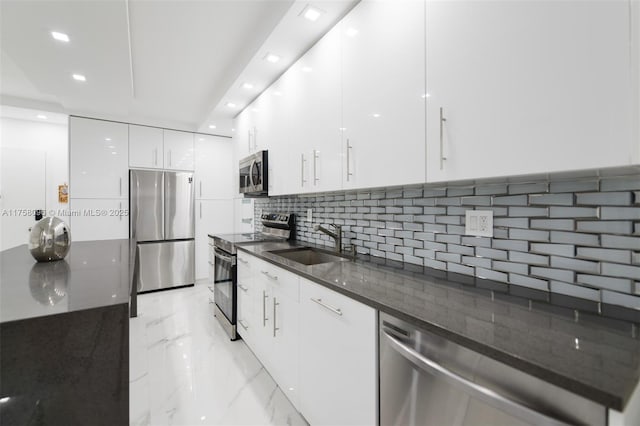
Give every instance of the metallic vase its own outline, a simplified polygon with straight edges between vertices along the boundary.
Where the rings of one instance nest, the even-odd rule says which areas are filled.
[[[31,229],[28,246],[33,257],[39,262],[53,261],[63,259],[67,254],[70,248],[71,242],[71,236],[69,228],[63,221],[56,217],[45,217],[36,223]]]

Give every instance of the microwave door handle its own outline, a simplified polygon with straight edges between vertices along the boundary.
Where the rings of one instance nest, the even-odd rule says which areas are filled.
[[[256,186],[258,182],[254,182],[253,179],[253,173],[254,167],[257,167],[257,161],[255,160],[253,160],[250,167],[249,172],[249,177],[251,185],[252,186]]]

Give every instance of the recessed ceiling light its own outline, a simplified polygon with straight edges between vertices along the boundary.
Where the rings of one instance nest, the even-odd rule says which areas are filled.
[[[236,132],[234,131],[237,129],[233,128],[231,130],[232,132]]]
[[[69,42],[70,40],[67,34],[62,33],[60,32],[52,31],[51,34],[52,37],[56,40],[64,42]]]
[[[73,74],[72,76],[74,80],[79,81],[85,82],[86,81],[86,77],[84,75],[78,74]]]
[[[378,113],[374,113],[371,115],[375,118],[379,118],[380,116],[380,114]]]
[[[357,35],[358,34],[358,30],[354,28],[348,28],[346,31],[346,35],[350,37],[353,37]]]
[[[204,141],[204,138],[198,138],[198,141],[202,141],[200,142]]]
[[[275,96],[282,96],[282,92],[278,91],[274,91],[273,94]]]
[[[310,5],[307,5],[303,10],[301,14],[304,18],[313,22],[317,21],[323,12],[320,10]]]
[[[252,108],[251,111],[254,112],[259,112],[259,109],[257,108]]]
[[[104,141],[111,141],[112,139],[108,137],[104,139],[106,140]]]
[[[45,120],[47,119],[47,116],[42,114],[38,114],[37,117],[37,118]]]
[[[312,68],[307,66],[306,66],[302,68],[302,71],[305,72],[311,72],[312,70]]]
[[[254,85],[250,83],[245,82],[242,86],[244,89],[248,89],[249,90],[254,88]]]
[[[118,153],[116,151],[112,151],[112,154],[115,155]]]
[[[428,93],[424,93],[422,96],[422,98],[429,98],[431,95]]]
[[[235,108],[237,105],[235,103],[229,102],[225,105],[230,108]]]
[[[216,125],[211,124],[212,125],[207,126],[211,129],[216,129]]]
[[[265,55],[264,59],[272,63],[277,63],[280,59],[281,58],[277,55],[269,52]]]

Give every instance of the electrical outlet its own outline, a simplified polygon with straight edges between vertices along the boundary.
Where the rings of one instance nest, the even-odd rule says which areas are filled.
[[[488,211],[482,210],[467,210],[465,213],[466,218],[465,225],[465,235],[493,237],[493,211],[489,210]]]
[[[310,208],[308,209],[307,210],[306,221],[308,222],[312,222],[312,209]]]

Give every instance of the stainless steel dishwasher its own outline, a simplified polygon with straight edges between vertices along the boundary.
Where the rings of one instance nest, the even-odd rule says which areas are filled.
[[[381,312],[379,328],[380,338],[380,426],[403,425],[428,426],[471,425],[475,426],[564,425],[570,424],[607,425],[607,410],[602,406],[555,386],[450,341]]]

